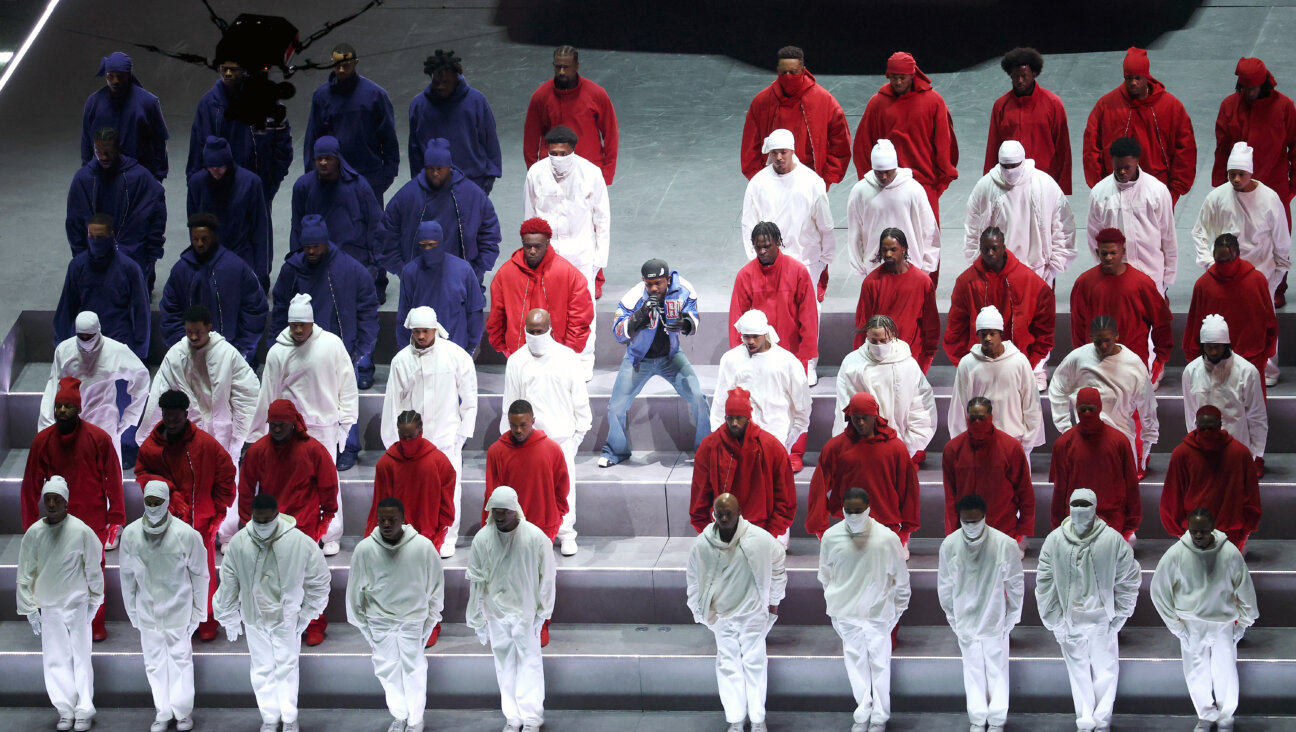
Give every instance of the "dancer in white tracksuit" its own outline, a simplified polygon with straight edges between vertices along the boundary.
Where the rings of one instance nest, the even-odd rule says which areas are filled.
[[[1188,531],[1161,557],[1151,581],[1150,596],[1167,627],[1180,640],[1184,672],[1190,696],[1199,720],[1196,730],[1207,732],[1213,723],[1221,730],[1231,730],[1238,702],[1237,643],[1258,617],[1255,590],[1242,555],[1223,533],[1214,529],[1214,520],[1208,510],[1199,507],[1188,516]]]
[[[156,713],[150,732],[164,732],[173,718],[182,732],[193,728],[192,714],[195,695],[192,649],[192,637],[199,624],[207,619],[207,597],[209,582],[207,555],[202,535],[182,520],[174,518],[169,512],[170,488],[164,481],[149,481],[144,488],[144,516],[127,526],[123,532],[120,549],[120,576],[123,601],[132,626],[140,631],[142,653]]]
[[[556,342],[552,336],[549,312],[542,309],[533,309],[528,313],[524,328],[526,347],[514,352],[507,360],[500,427],[500,433],[509,431],[507,407],[519,399],[530,402],[534,410],[535,426],[558,444],[564,453],[571,482],[567,496],[568,511],[564,515],[557,536],[563,556],[572,556],[577,552],[575,522],[575,455],[592,423],[592,415],[586,385],[578,368],[577,354],[568,347]]]
[[[978,313],[975,325],[980,342],[960,361],[956,371],[952,397],[947,416],[947,425],[951,439],[967,430],[966,405],[971,398],[979,396],[989,399],[994,407],[996,427],[1021,442],[1028,457],[1034,448],[1044,444],[1044,428],[1036,378],[1028,360],[1012,341],[1005,339],[1004,318],[995,306],[987,306]]]
[[[269,404],[278,399],[287,399],[293,402],[304,419],[308,434],[325,446],[334,457],[344,448],[351,426],[357,422],[359,416],[357,383],[350,355],[339,337],[321,327],[315,327],[311,296],[297,293],[288,308],[288,327],[279,333],[267,354],[256,411],[253,417],[253,431],[247,439],[253,443],[267,433]],[[343,524],[343,501],[339,498],[337,514],[322,538],[326,557],[338,553]]]
[[[91,666],[91,620],[104,600],[104,577],[99,564],[103,550],[96,533],[80,520],[67,513],[68,486],[61,476],[52,476],[42,488],[42,501],[47,517],[32,524],[23,536],[20,544],[16,580],[17,613],[27,617],[35,634],[41,637],[42,657],[47,694],[59,715],[57,730],[89,730],[96,711],[93,701],[93,670]]]
[[[778,439],[790,452],[798,439],[809,429],[811,405],[806,372],[795,355],[777,345],[779,337],[761,310],[748,310],[732,326],[743,338],[743,342],[723,354],[719,362],[713,401],[710,413],[710,424],[713,431],[725,424],[725,400],[720,398],[737,386],[751,391],[754,422]]]
[[[595,299],[595,277],[607,265],[610,248],[610,205],[606,183],[598,166],[576,154],[577,136],[571,128],[561,125],[549,130],[544,137],[548,155],[540,159],[528,169],[524,183],[524,204],[523,219],[542,218],[550,224],[553,233],[549,244],[587,279],[591,299]],[[583,378],[588,381],[592,374],[596,333],[595,321],[591,320],[589,337],[580,356]]]
[[[696,622],[705,626],[715,634],[717,686],[730,732],[742,732],[744,719],[750,719],[752,732],[765,732],[767,674],[766,635],[777,620],[778,608],[786,592],[785,550],[769,533],[743,518],[738,500],[731,494],[723,493],[713,503],[713,521],[694,540],[687,564],[687,604]]]
[[[537,732],[543,723],[545,689],[541,650],[541,629],[553,613],[556,586],[552,542],[541,530],[526,520],[514,490],[507,486],[497,486],[485,507],[489,515],[488,524],[473,537],[471,557],[467,570],[470,587],[465,619],[483,644],[490,644],[501,694],[501,707],[510,731]]]
[[[83,404],[81,418],[101,428],[113,438],[119,462],[121,458],[121,437],[129,428],[138,424],[149,392],[149,377],[147,368],[127,345],[102,335],[99,318],[94,312],[84,311],[77,315],[75,323],[76,335],[59,343],[56,349],[37,419],[37,432],[53,425],[54,401],[60,379],[68,376],[80,379]],[[117,385],[119,381],[125,382],[128,402],[119,410]]]
[[[318,545],[302,532],[295,530],[295,518],[278,512],[278,504],[269,493],[260,493],[253,499],[252,519],[231,541],[220,567],[220,586],[212,601],[213,616],[225,629],[232,643],[243,630],[247,633],[251,681],[263,722],[260,732],[275,732],[282,720],[284,732],[297,732],[300,640],[309,622],[323,611],[328,601],[331,574]]]
[[[1009,633],[1021,619],[1024,590],[1024,577],[1018,545],[1012,537],[986,524],[987,503],[980,495],[969,494],[962,497],[955,507],[960,519],[960,529],[946,537],[940,548],[937,581],[938,597],[951,628],[957,636],[961,654],[969,720],[973,729],[1002,732],[1009,707]]]
[[[172,389],[183,392],[190,398],[188,417],[196,426],[214,437],[229,454],[237,472],[243,448],[253,428],[253,420],[259,395],[260,383],[254,371],[234,346],[211,328],[210,315],[205,306],[195,305],[186,310],[185,338],[169,348],[154,377],[137,437],[142,446],[161,419],[162,411],[157,403],[163,393]],[[222,545],[227,544],[238,528],[237,501],[228,510],[216,537]]]
[[[843,519],[825,532],[821,542],[817,577],[824,588],[826,611],[842,641],[847,673],[857,705],[853,715],[852,732],[881,732],[889,721],[892,632],[909,603],[911,595],[909,576],[899,538],[892,530],[869,517],[869,495],[863,488],[853,487],[845,492],[842,505]]]
[[[435,309],[423,306],[410,309],[403,326],[411,332],[410,343],[393,357],[388,378],[381,422],[381,435],[385,448],[398,443],[397,416],[408,409],[418,412],[423,421],[426,438],[447,457],[455,471],[454,520],[447,530],[440,556],[447,559],[455,554],[460,522],[460,504],[462,489],[462,454],[464,445],[475,431],[478,394],[475,368],[471,355],[453,341],[439,323]]]
[[[1079,730],[1109,730],[1119,674],[1118,633],[1134,610],[1140,585],[1140,570],[1131,548],[1118,531],[1096,516],[1097,498],[1091,489],[1076,489],[1069,498],[1070,516],[1047,536],[1039,556],[1035,593],[1041,620],[1059,641],[1070,682]]]
[[[346,596],[348,622],[357,627],[370,645],[375,673],[383,688],[389,711],[395,719],[387,732],[423,732],[427,682],[427,661],[424,651],[425,643],[440,620],[444,601],[444,579],[441,561],[432,542],[404,522],[404,505],[394,497],[381,499],[376,508],[378,527],[358,544],[353,555]]]

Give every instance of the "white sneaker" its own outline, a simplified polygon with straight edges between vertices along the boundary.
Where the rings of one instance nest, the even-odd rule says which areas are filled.
[[[259,732],[278,732],[279,726],[278,722],[271,723],[267,722],[262,724],[259,729]]]
[[[507,722],[505,727],[503,728],[503,732],[519,732],[522,728],[520,723]]]
[[[867,732],[885,732],[886,728],[886,722],[880,723],[870,723]]]
[[[817,370],[810,369],[812,370],[808,370],[807,376],[808,380],[808,386],[812,388],[817,384],[818,380]]]
[[[753,722],[751,725],[751,732],[769,732],[765,722]]]
[[[74,724],[72,729],[76,732],[86,732],[92,728],[92,718],[79,718],[74,720]]]
[[[407,728],[406,721],[397,719],[390,724],[387,732],[404,732]]]
[[[56,730],[62,732],[66,732],[67,730],[71,730],[74,723],[74,719],[69,717],[60,717],[56,725]]]
[[[406,732],[424,732],[424,722],[419,722],[419,723],[406,726]]]
[[[177,728],[180,732],[186,732],[193,729],[194,725],[194,722],[192,718],[179,718],[176,720]]]
[[[1279,381],[1279,377],[1275,375],[1273,376],[1265,375],[1265,383],[1267,387],[1271,387],[1276,385]]]
[[[339,553],[340,549],[340,544],[336,541],[326,541],[322,547],[323,556],[333,556]],[[287,732],[287,728],[286,725],[290,723],[285,723],[285,732]]]
[[[451,541],[448,539],[444,542],[440,551],[440,557],[443,559],[447,559],[452,557],[455,555],[457,547],[455,542]]]
[[[282,732],[300,732],[300,727],[297,721],[290,722],[284,721],[282,727]]]
[[[851,728],[851,732],[867,732],[867,723],[854,723]]]
[[[522,732],[539,732],[541,725],[537,724],[530,723],[522,726]]]
[[[613,464],[610,459],[606,456],[599,456],[597,463],[598,467],[603,468],[607,468],[612,466]]]
[[[156,719],[149,727],[150,732],[166,732],[169,726],[170,720],[168,719],[164,720]]]
[[[560,553],[564,556],[573,556],[578,552],[579,548],[576,541],[573,537],[562,538],[560,542]]]
[[[744,732],[744,723],[741,722],[737,723],[731,723],[728,727],[727,732]]]

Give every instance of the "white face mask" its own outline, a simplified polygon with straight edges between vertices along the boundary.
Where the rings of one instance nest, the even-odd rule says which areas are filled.
[[[574,165],[575,159],[575,153],[561,156],[550,155],[549,158],[555,174],[561,177],[567,175],[571,170]]]
[[[871,510],[866,508],[863,512],[856,514],[844,513],[844,521],[849,531],[854,534],[861,533],[865,527]]]
[[[1096,506],[1071,506],[1070,512],[1073,528],[1077,534],[1084,534],[1088,532],[1094,521],[1096,514]]]
[[[976,522],[961,522],[961,528],[968,540],[976,541],[983,533],[985,526],[985,518]]]
[[[889,341],[885,343],[878,343],[866,342],[867,352],[874,360],[882,360],[890,354],[892,345]]]
[[[78,337],[76,342],[79,349],[85,352],[91,351],[98,345],[101,335],[96,333],[90,340],[83,340]]]
[[[169,500],[158,506],[144,506],[144,522],[142,527],[145,532],[151,534],[160,534],[166,529],[169,512],[168,510]]]
[[[535,335],[528,333],[524,333],[527,347],[532,354],[537,357],[543,357],[549,350],[554,341],[551,330],[544,333],[539,335]]]
[[[258,537],[263,540],[269,539],[274,533],[278,524],[277,517],[276,520],[262,524],[255,521],[249,524],[254,534]]]
[[[1015,186],[1020,184],[1024,180],[1026,171],[1025,163],[1023,163],[1012,169],[1005,168],[1001,168],[1005,181],[1011,186]]]

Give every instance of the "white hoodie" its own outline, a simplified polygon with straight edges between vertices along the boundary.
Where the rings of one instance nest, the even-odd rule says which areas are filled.
[[[1049,396],[1053,421],[1059,432],[1064,433],[1073,426],[1074,403],[1079,390],[1085,387],[1094,387],[1099,391],[1102,403],[1100,418],[1123,433],[1134,450],[1135,443],[1135,411],[1139,413],[1144,454],[1134,456],[1142,462],[1159,438],[1159,423],[1156,411],[1155,395],[1146,367],[1130,349],[1122,346],[1120,353],[1099,360],[1096,348],[1090,343],[1071,350],[1055,370],[1049,386]]]
[[[1250,362],[1233,354],[1212,367],[1202,355],[1190,362],[1184,371],[1182,379],[1185,425],[1188,432],[1196,428],[1196,412],[1202,405],[1213,405],[1220,409],[1222,416],[1222,427],[1233,437],[1248,447],[1253,457],[1263,457],[1268,434],[1269,424],[1260,373]]]
[[[508,407],[516,400],[523,399],[532,404],[537,428],[543,430],[547,436],[559,442],[588,431],[592,423],[592,415],[586,386],[578,354],[568,347],[553,340],[550,333],[541,337],[548,343],[543,356],[535,356],[526,345],[507,358],[499,431],[503,433],[509,430],[508,419]]]
[[[389,447],[399,441],[396,418],[402,411],[415,410],[422,417],[426,438],[444,452],[458,451],[475,431],[478,395],[476,371],[471,356],[461,347],[440,333],[429,349],[417,349],[412,342],[397,353],[392,360],[384,399],[380,430],[384,446]]]
[[[65,377],[79,378],[82,403],[80,417],[116,438],[131,426],[137,425],[144,410],[149,390],[149,375],[146,367],[128,346],[99,333],[97,344],[88,352],[80,350],[76,335],[57,344],[37,420],[37,431],[42,430],[54,424],[54,402],[60,378]],[[125,380],[130,402],[119,415],[117,404],[117,380]]]
[[[1066,630],[1068,621],[1075,621],[1074,610],[1077,599],[1089,598],[1107,623],[1118,619],[1121,626],[1134,612],[1141,581],[1140,568],[1133,555],[1132,549],[1119,532],[1111,528],[1101,518],[1095,517],[1089,531],[1082,538],[1073,533],[1072,520],[1068,515],[1059,527],[1048,534],[1039,555],[1035,593],[1040,616],[1044,626],[1055,633]]]
[[[1186,532],[1167,551],[1159,561],[1150,584],[1150,598],[1168,628],[1176,635],[1184,634],[1184,621],[1235,622],[1245,628],[1253,625],[1258,618],[1255,589],[1242,555],[1222,531],[1214,530],[1214,545],[1204,550],[1194,545],[1190,534]]]
[[[1172,199],[1167,186],[1145,171],[1140,170],[1139,177],[1128,184],[1117,183],[1113,174],[1107,176],[1091,189],[1087,229],[1089,248],[1097,264],[1097,234],[1104,228],[1118,228],[1127,240],[1125,261],[1151,278],[1164,293],[1175,280],[1177,268],[1177,240]]]
[[[268,540],[262,540],[253,531],[251,522],[237,532],[225,551],[220,570],[220,585],[212,600],[213,617],[225,628],[233,628],[242,623],[267,631],[286,624],[292,633],[295,624],[303,625],[302,621],[316,618],[327,606],[331,577],[329,567],[317,543],[297,529],[294,517],[279,513],[276,530]]]
[[[951,628],[960,639],[1002,637],[1021,621],[1024,592],[1024,577],[1018,545],[1012,537],[986,524],[977,540],[969,540],[961,528],[945,538],[940,546],[937,582],[938,599]]]
[[[734,535],[728,543],[720,538],[719,529],[713,521],[694,540],[686,566],[686,603],[697,623],[710,626],[723,617],[715,615],[712,609],[718,598],[721,605],[730,604],[724,600],[750,594],[757,606],[750,611],[768,612],[768,607],[781,605],[786,591],[786,551],[769,533],[741,517]]]
[[[274,400],[290,399],[299,411],[309,429],[335,429],[338,443],[324,446],[334,452],[342,450],[349,428],[358,421],[358,393],[355,373],[349,353],[339,337],[316,325],[305,343],[299,346],[292,341],[289,327],[283,328],[268,352],[262,376],[261,388],[249,441],[255,441],[266,434],[268,407]]]
[[[142,517],[126,526],[122,533],[119,556],[122,599],[132,626],[141,630],[164,631],[184,631],[207,619],[207,606],[209,587],[207,555],[202,535],[186,523],[167,513],[165,519],[167,528],[160,534],[149,534],[144,529],[146,518]]]
[[[489,620],[508,620],[525,623],[549,619],[552,615],[556,594],[556,579],[553,543],[538,527],[526,520],[512,488],[501,485],[493,491],[485,509],[504,508],[518,512],[519,523],[511,532],[500,531],[494,522],[489,522],[474,535],[466,575],[470,585],[465,617],[466,626],[476,631],[482,642],[486,643],[485,628]]]
[[[1005,232],[1005,245],[1010,252],[1051,285],[1076,257],[1074,216],[1067,198],[1053,178],[1035,168],[1034,161],[1028,158],[1022,164],[1024,181],[1014,186],[1008,184],[1001,166],[997,165],[976,183],[968,199],[965,223],[964,255],[970,264],[979,256],[980,234],[990,226],[998,227]]]
[[[885,228],[895,227],[904,232],[908,241],[910,262],[925,272],[932,273],[939,267],[941,236],[939,227],[924,188],[913,177],[911,168],[898,168],[894,180],[884,190],[880,185],[874,172],[870,170],[852,187],[847,208],[848,253],[852,267],[862,278],[881,265],[872,261],[878,250],[880,235]]]
[[[740,232],[743,246],[749,260],[756,256],[750,240],[752,230],[758,222],[767,221],[777,224],[783,237],[784,253],[805,264],[813,282],[818,282],[821,272],[829,266],[835,255],[834,225],[824,181],[810,166],[797,162],[795,168],[785,175],[778,175],[769,164],[750,179],[746,189],[741,217]]]
[[[64,520],[52,526],[42,518],[33,523],[24,534],[20,542],[15,587],[18,615],[30,615],[42,609],[57,610],[88,606],[91,617],[104,602],[104,576],[100,566],[103,550],[95,531],[69,513]]]
[[[583,272],[588,269],[607,267],[610,246],[610,208],[606,185],[600,168],[573,152],[569,157],[572,165],[570,172],[560,180],[555,177],[551,156],[542,157],[528,169],[524,184],[524,219],[540,217],[546,220],[553,230],[551,245],[558,253]]]
[[[384,540],[378,527],[359,542],[353,554],[346,592],[347,621],[370,638],[370,620],[380,619],[401,623],[423,623],[426,638],[441,619],[444,602],[444,578],[441,560],[432,542],[405,523],[402,535],[394,546]]]
[[[947,420],[951,439],[965,431],[967,402],[973,397],[981,396],[991,400],[994,425],[999,430],[1019,441],[1028,450],[1044,443],[1044,433],[1037,382],[1029,361],[1010,340],[1003,340],[1003,354],[995,358],[985,357],[979,344],[972,348],[968,357],[961,359],[957,368]]]
[[[852,534],[845,521],[837,522],[825,532],[821,541],[817,576],[824,589],[827,615],[832,619],[871,627],[880,633],[889,633],[908,606],[911,595],[909,576],[899,538],[893,531],[871,518],[867,518],[862,533]]]
[[[774,343],[767,351],[752,355],[742,343],[722,355],[718,368],[716,388],[710,411],[710,425],[713,432],[724,423],[727,392],[734,387],[741,387],[751,392],[752,421],[781,441],[787,450],[809,427],[811,404],[806,370],[799,360],[789,352]]]
[[[1275,191],[1258,180],[1256,190],[1240,194],[1227,182],[1211,190],[1205,198],[1192,232],[1197,263],[1205,269],[1214,264],[1213,249],[1215,238],[1224,233],[1234,233],[1239,239],[1241,258],[1253,264],[1266,278],[1272,290],[1276,288],[1283,275],[1291,268],[1291,232],[1285,206]]]
[[[934,435],[938,419],[933,390],[911,353],[909,345],[902,340],[893,339],[888,353],[879,360],[870,355],[868,343],[847,354],[841,363],[836,382],[836,409],[832,434],[837,435],[844,431],[846,420],[843,412],[854,393],[865,392],[872,394],[878,400],[880,416],[886,420],[904,442],[911,457],[917,452],[926,449]]]
[[[260,385],[255,373],[237,350],[219,333],[213,332],[200,357],[184,338],[169,348],[153,380],[144,416],[137,434],[137,442],[142,445],[162,418],[158,402],[161,394],[169,390],[183,391],[190,399],[189,418],[196,426],[210,434],[229,451],[236,465],[242,448],[253,428]]]

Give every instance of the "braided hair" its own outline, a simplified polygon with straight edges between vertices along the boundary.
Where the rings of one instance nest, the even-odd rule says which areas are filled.
[[[424,74],[430,77],[439,72],[447,72],[458,75],[463,73],[462,59],[456,56],[452,50],[436,49],[433,55],[427,57],[424,62]]]

